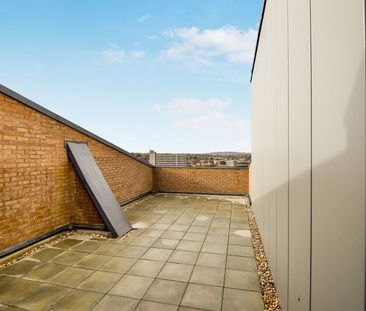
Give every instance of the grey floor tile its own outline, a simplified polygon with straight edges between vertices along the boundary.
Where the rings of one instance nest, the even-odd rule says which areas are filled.
[[[188,232],[184,235],[183,240],[193,241],[202,242],[203,242],[206,236],[206,234],[204,233]]]
[[[145,295],[144,299],[152,301],[170,304],[175,305],[179,304],[183,296],[184,292],[186,288],[186,283],[174,281],[166,280],[156,279],[151,286]]]
[[[195,264],[196,261],[199,253],[198,252],[184,251],[179,250],[175,250],[170,257],[168,261],[169,262],[185,264]]]
[[[0,275],[3,274],[13,276],[22,276],[22,275],[27,273],[32,270],[36,267],[40,265],[42,263],[34,261],[24,259],[22,260],[5,268],[1,270],[0,271]]]
[[[151,229],[165,230],[169,228],[170,226],[170,224],[163,224],[157,223],[150,226]]]
[[[222,294],[223,287],[219,287],[197,284],[189,283],[181,304],[181,305],[191,307],[197,308],[201,308],[206,310],[210,310],[217,311],[221,310]]]
[[[109,294],[123,296],[131,298],[140,299],[143,297],[147,290],[153,282],[154,278],[150,278],[146,277],[131,275],[124,275],[116,284],[110,291]]]
[[[226,255],[205,253],[200,253],[199,257],[196,264],[198,265],[205,266],[221,268],[225,268]]]
[[[98,269],[112,257],[108,256],[94,254],[89,254],[86,256],[74,265],[74,266],[79,267],[90,269]]]
[[[161,271],[158,276],[158,278],[172,280],[185,282],[189,282],[188,281],[190,277],[194,266],[192,265],[183,264],[171,263],[166,263]]]
[[[37,282],[29,280],[19,279],[13,277],[2,275],[4,276],[0,276],[0,303],[5,304],[11,304],[22,299],[27,296],[33,293],[42,283]]]
[[[173,305],[165,304],[154,302],[142,300],[139,304],[137,308],[134,310],[139,311],[177,311],[178,307]]]
[[[258,279],[258,274],[255,272],[244,271],[236,270],[232,270],[228,269],[227,271],[226,269],[225,280],[225,287],[233,288],[237,289],[250,290],[260,292],[260,287]]]
[[[66,265],[72,265],[76,263],[86,256],[87,254],[88,253],[79,252],[67,251],[53,258],[51,261],[55,263]]]
[[[185,233],[184,232],[168,230],[168,231],[165,232],[162,236],[162,238],[167,239],[182,239],[182,237],[183,237]]]
[[[39,260],[43,262],[50,260],[58,255],[59,255],[64,252],[64,249],[52,248],[46,248],[31,256],[30,258]]]
[[[150,228],[146,230],[145,231],[141,236],[146,237],[153,237],[157,238],[161,236],[165,231],[166,230],[152,229]]]
[[[188,230],[187,232],[192,233],[207,233],[209,228],[205,226],[204,227],[202,226],[191,226]]]
[[[82,243],[77,245],[72,248],[73,251],[83,252],[87,252],[88,253],[92,252],[101,246],[101,242],[95,241],[85,241]]]
[[[176,249],[179,250],[191,251],[196,252],[200,251],[201,248],[203,243],[202,242],[192,241],[182,240],[178,245]]]
[[[153,245],[157,239],[158,238],[152,237],[138,237],[131,242],[128,244],[131,245],[138,246],[149,247]]]
[[[203,245],[202,250],[200,251],[207,253],[221,254],[226,255],[227,251],[227,246],[228,245],[219,243],[211,242],[205,242]]]
[[[38,281],[45,281],[63,271],[67,266],[56,264],[50,263],[46,263],[46,264],[39,266],[35,268],[29,272],[23,275],[23,278]]]
[[[208,242],[220,243],[224,244],[228,244],[228,237],[227,235],[219,234],[208,233],[205,241]]]
[[[125,247],[117,254],[115,256],[125,257],[132,258],[137,258],[137,259],[142,257],[148,249],[148,247],[144,247],[127,245],[126,247]]]
[[[33,311],[39,311],[48,310],[67,294],[70,291],[67,288],[59,286],[47,284],[43,284],[34,291],[19,301],[15,303],[15,306],[25,309]]]
[[[156,277],[160,271],[164,264],[164,262],[145,260],[138,260],[134,266],[128,271],[128,274],[150,277]]]
[[[115,257],[111,257],[99,270],[112,272],[124,274],[125,273],[136,263],[137,259],[135,258]]]
[[[171,249],[175,249],[180,241],[181,240],[175,239],[158,239],[153,246],[153,247],[158,248],[164,248]]]
[[[68,249],[74,246],[83,242],[83,240],[73,239],[66,239],[64,240],[59,242],[54,245],[53,246],[57,248]]]
[[[139,302],[139,300],[135,299],[117,296],[111,295],[107,295],[103,297],[103,299],[91,310],[96,311],[130,311],[134,310],[136,306]]]
[[[71,267],[70,267],[48,280],[48,282],[54,284],[73,288],[78,286],[78,285],[89,277],[94,271],[81,268]]]
[[[169,249],[151,248],[143,255],[142,259],[150,260],[163,261],[167,261],[173,251],[174,250]]]
[[[124,247],[124,245],[117,244],[113,244],[105,243],[93,251],[93,254],[108,256],[113,256],[121,251]]]
[[[109,272],[97,271],[94,273],[77,287],[81,289],[100,292],[105,293],[109,291],[117,282],[121,277],[123,275]]]
[[[228,247],[228,255],[242,256],[249,257],[254,257],[254,251],[252,246],[250,246],[234,245],[230,244]]]
[[[189,228],[190,226],[186,224],[173,224],[170,228],[169,226],[169,230],[177,231],[186,232]]]
[[[227,269],[239,270],[256,272],[257,270],[256,266],[256,262],[254,258],[247,257],[233,256],[227,256],[227,263],[226,265]]]
[[[223,286],[224,284],[225,269],[223,268],[219,268],[203,266],[195,266],[193,273],[191,277],[190,282],[208,285],[219,286]]]
[[[223,311],[263,311],[264,309],[263,302],[261,294],[256,292],[225,288],[224,291],[223,307]]]
[[[93,292],[73,289],[54,306],[51,310],[60,311],[88,311],[102,298],[104,294]]]

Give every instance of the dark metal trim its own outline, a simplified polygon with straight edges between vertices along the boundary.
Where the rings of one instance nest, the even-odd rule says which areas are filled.
[[[10,254],[25,248],[40,241],[48,238],[52,236],[60,233],[69,229],[70,227],[69,225],[65,225],[50,231],[39,236],[26,241],[24,241],[20,243],[2,250],[0,252],[0,258],[10,255]]]
[[[155,193],[154,189],[144,193],[129,199],[119,202],[120,206],[122,207],[126,205],[142,198],[151,194]]]
[[[266,6],[267,0],[264,0],[262,10],[260,22],[257,38],[256,43],[255,52],[253,61],[252,65],[251,72],[250,82],[252,82],[256,60],[258,49],[260,39],[262,28],[262,26],[264,18]]]
[[[156,190],[156,193],[165,194],[163,193],[171,194],[175,194],[173,193],[180,194],[188,194],[207,195],[211,195],[230,196],[246,196],[250,194],[244,192],[242,193],[224,193],[216,192],[218,193],[210,192],[196,192],[178,191],[166,191]]]
[[[125,150],[102,138],[94,134],[72,122],[45,108],[10,89],[1,84],[0,85],[0,92],[39,112],[63,124],[99,142],[141,163],[150,167],[154,167],[154,166],[142,159],[138,158],[132,154]]]

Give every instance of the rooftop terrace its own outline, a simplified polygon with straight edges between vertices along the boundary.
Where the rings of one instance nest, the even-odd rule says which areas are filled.
[[[149,310],[226,310],[248,310],[252,311],[263,310],[263,306],[246,210],[247,198],[243,196],[217,196],[158,194],[126,207],[125,211],[135,230],[124,237],[115,239],[94,237],[76,234],[0,270],[0,310]]]

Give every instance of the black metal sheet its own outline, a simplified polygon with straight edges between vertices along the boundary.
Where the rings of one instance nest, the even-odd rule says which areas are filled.
[[[108,185],[94,159],[94,158],[85,142],[66,142],[66,147],[68,155],[76,171],[89,195],[101,216],[107,227],[115,238],[123,235],[132,229],[132,227],[123,211]]]

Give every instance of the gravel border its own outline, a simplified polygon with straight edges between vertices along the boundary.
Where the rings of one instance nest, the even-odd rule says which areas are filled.
[[[246,208],[248,216],[249,224],[256,261],[259,280],[262,296],[263,296],[264,308],[265,311],[282,311],[282,310],[277,292],[266,255],[254,214],[251,208],[250,204],[246,204]]]

